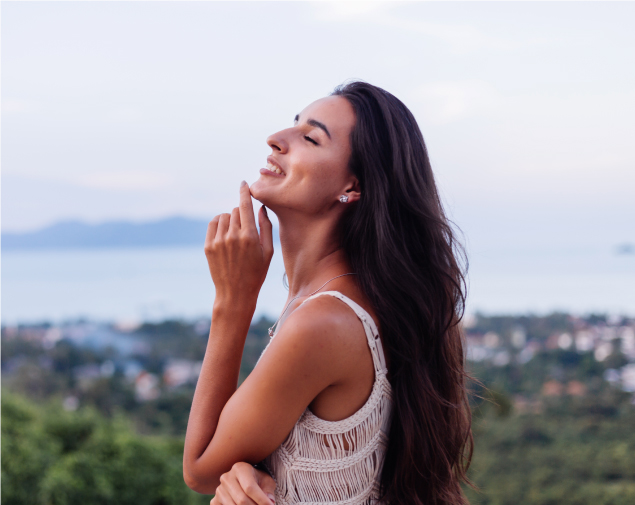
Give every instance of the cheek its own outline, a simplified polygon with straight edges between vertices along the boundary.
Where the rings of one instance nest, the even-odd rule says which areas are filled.
[[[315,200],[315,199],[322,200],[326,198],[333,198],[335,193],[339,192],[343,183],[341,171],[331,162],[325,161],[314,165],[310,169],[306,171],[301,182],[306,197]]]
[[[297,150],[292,176],[288,181],[287,190],[293,193],[286,193],[299,205],[316,210],[338,199],[348,176],[347,161],[339,148],[330,152],[324,152],[320,153]]]

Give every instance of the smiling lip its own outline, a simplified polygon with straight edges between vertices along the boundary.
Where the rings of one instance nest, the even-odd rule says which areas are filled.
[[[259,171],[261,174],[271,176],[283,178],[285,177],[285,175],[276,173],[266,168],[261,168]]]
[[[279,163],[275,160],[273,156],[269,155],[267,158],[268,165],[272,165],[267,167],[268,168],[276,168],[281,171],[283,175],[286,175],[286,173],[282,168]]]

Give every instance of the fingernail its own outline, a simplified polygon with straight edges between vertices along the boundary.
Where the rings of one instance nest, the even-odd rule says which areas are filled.
[[[275,496],[271,494],[268,493],[267,495],[268,497],[272,502],[273,503],[275,503]]]
[[[248,184],[247,183],[247,182],[243,180],[240,185],[242,187]]]

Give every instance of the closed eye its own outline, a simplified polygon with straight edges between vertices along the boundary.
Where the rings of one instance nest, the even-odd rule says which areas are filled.
[[[310,142],[311,142],[316,145],[318,145],[318,143],[314,140],[311,138],[307,136],[303,137]]]

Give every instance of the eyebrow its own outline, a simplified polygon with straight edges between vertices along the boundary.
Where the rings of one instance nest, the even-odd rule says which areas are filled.
[[[307,124],[321,129],[325,132],[329,139],[331,139],[331,136],[326,126],[322,123],[314,119],[307,119]],[[297,114],[294,119],[294,123],[299,121],[299,114]]]

